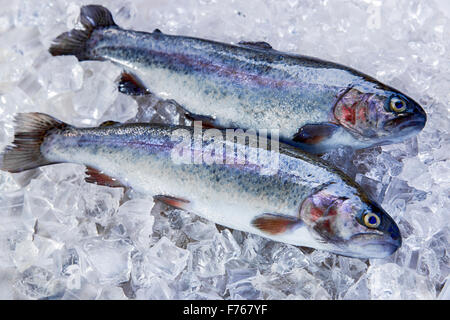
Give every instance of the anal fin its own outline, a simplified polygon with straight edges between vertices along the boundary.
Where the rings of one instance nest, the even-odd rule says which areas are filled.
[[[220,128],[214,124],[215,120],[213,117],[203,115],[199,115],[187,112],[185,112],[185,117],[189,120],[194,121],[193,125],[195,126],[199,126],[206,129],[213,128]]]
[[[147,95],[151,93],[150,91],[137,76],[128,72],[124,71],[123,71],[120,77],[119,82],[118,88],[120,92],[129,95],[138,96]]]
[[[190,201],[180,198],[164,195],[156,195],[158,196],[154,196],[154,199],[162,202],[166,204],[167,205],[177,208],[177,209],[188,210],[190,202]]]
[[[87,177],[85,179],[86,182],[104,186],[113,187],[121,187],[125,188],[125,186],[118,181],[118,180],[107,175],[101,172],[94,168],[87,166],[85,174],[86,173]]]
[[[274,235],[281,234],[302,223],[300,219],[293,217],[284,215],[276,214],[266,213],[254,218],[251,222],[253,226],[262,231],[269,234]]]

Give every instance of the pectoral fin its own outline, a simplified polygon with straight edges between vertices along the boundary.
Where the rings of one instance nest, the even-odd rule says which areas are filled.
[[[269,234],[274,235],[280,234],[287,231],[293,227],[298,225],[302,223],[299,219],[294,217],[276,214],[264,213],[266,214],[261,215],[257,217],[252,220],[252,225],[262,231]]]
[[[150,94],[150,91],[136,75],[124,71],[121,75],[119,80],[119,84],[118,87],[120,92],[129,95],[140,96]]]
[[[158,196],[154,196],[154,199],[162,202],[166,204],[167,205],[180,209],[184,210],[188,210],[189,208],[190,201],[180,198],[170,196],[162,195],[156,195]]]
[[[319,124],[308,124],[300,128],[298,132],[293,136],[293,141],[310,145],[314,145],[324,141],[325,140],[330,138],[337,132],[340,127],[338,125],[331,123],[321,123]]]

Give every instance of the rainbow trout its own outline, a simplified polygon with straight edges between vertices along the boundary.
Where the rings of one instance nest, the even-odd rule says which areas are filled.
[[[10,172],[19,172],[41,166],[67,162],[88,165],[87,181],[112,186],[127,186],[172,206],[192,212],[223,226],[259,235],[276,241],[330,251],[342,255],[363,258],[382,258],[391,254],[401,246],[401,235],[396,223],[381,207],[371,200],[360,187],[339,170],[327,164],[316,156],[285,144],[278,144],[270,140],[270,147],[262,147],[264,135],[259,134],[242,140],[237,133],[235,138],[227,138],[224,130],[143,123],[120,124],[109,123],[93,128],[77,128],[40,113],[25,113],[16,115],[15,138],[13,144],[4,150],[1,169]]]
[[[49,50],[52,55],[74,55],[80,60],[108,60],[126,69],[120,87],[122,92],[136,94],[151,91],[160,97],[174,99],[184,108],[188,117],[206,122],[208,126],[223,128],[262,129],[279,129],[282,141],[314,153],[322,153],[341,146],[350,146],[356,149],[399,142],[418,133],[425,125],[426,115],[423,109],[411,98],[363,73],[342,65],[305,56],[285,53],[275,50],[266,42],[241,42],[235,45],[191,37],[164,34],[157,29],[151,33],[120,29],[114,22],[111,13],[103,6],[89,5],[81,8],[80,20],[85,30],[74,29],[57,37]]]

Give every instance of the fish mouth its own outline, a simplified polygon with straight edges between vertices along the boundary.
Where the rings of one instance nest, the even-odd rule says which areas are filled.
[[[372,258],[385,258],[393,254],[397,249],[401,247],[402,241],[400,236],[395,239],[387,235],[373,234],[360,234],[354,235],[351,239],[355,248],[355,256],[365,257]]]
[[[362,245],[359,251],[365,256],[371,258],[375,258],[382,259],[387,257],[393,254],[399,247],[399,246],[394,243],[387,241],[385,242],[379,242],[367,243]]]
[[[421,131],[424,127],[426,123],[426,117],[421,114],[405,114],[403,115],[398,115],[396,118],[386,121],[383,126],[384,130],[392,132],[396,132],[404,134],[407,134]]]

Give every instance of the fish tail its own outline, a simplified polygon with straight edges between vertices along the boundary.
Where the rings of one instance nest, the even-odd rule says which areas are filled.
[[[70,126],[65,123],[60,121],[46,114],[34,112],[35,113],[20,113],[16,115],[14,120],[15,124],[14,140],[12,145],[6,147],[4,151],[0,156],[0,169],[9,172],[15,173],[55,163],[47,160],[40,150],[45,137],[49,135],[54,129],[62,129]]]
[[[87,5],[80,8],[80,21],[85,30],[73,29],[58,36],[53,42],[48,51],[54,56],[65,55],[75,55],[80,61],[87,60],[92,60],[96,58],[89,56],[88,40],[90,39],[93,30],[113,26],[117,26],[113,20],[111,12],[105,7],[98,5]]]

